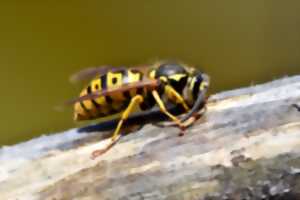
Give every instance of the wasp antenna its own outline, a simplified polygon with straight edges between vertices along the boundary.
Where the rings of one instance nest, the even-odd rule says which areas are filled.
[[[187,120],[191,117],[196,113],[197,113],[204,103],[205,96],[204,93],[203,93],[199,94],[199,95],[192,109],[185,115],[181,118],[181,122],[183,122]]]

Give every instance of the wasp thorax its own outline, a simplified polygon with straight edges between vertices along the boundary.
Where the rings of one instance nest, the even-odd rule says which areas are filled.
[[[155,74],[155,78],[158,78],[162,81],[171,85],[174,89],[180,93],[181,93],[187,82],[188,74],[183,65],[176,63],[162,63],[157,69]]]
[[[164,76],[167,77],[169,77],[173,75],[180,74],[187,74],[187,73],[183,66],[179,64],[175,63],[163,63],[165,64],[161,64],[158,68],[156,74],[156,78]]]

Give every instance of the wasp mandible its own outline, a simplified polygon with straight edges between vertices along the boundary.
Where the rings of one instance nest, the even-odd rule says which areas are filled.
[[[206,94],[209,84],[209,76],[184,63],[164,61],[160,61],[146,66],[129,68],[119,67],[116,68],[105,66],[85,69],[72,77],[72,80],[79,80],[89,78],[93,78],[89,85],[82,90],[79,97],[69,102],[74,105],[74,120],[88,120],[106,117],[114,114],[121,113],[121,116],[112,136],[110,144],[104,149],[94,151],[92,154],[93,159],[107,151],[120,137],[121,128],[124,122],[137,107],[143,111],[148,110],[158,105],[160,111],[164,114],[179,127],[182,136],[185,132],[186,125],[183,123],[193,117],[205,106],[206,98]],[[170,113],[166,107],[167,102],[177,106],[181,106],[186,113],[181,119]]]

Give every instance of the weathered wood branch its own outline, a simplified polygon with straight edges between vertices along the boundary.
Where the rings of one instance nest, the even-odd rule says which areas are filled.
[[[221,93],[211,96],[205,116],[188,130],[188,134],[183,137],[177,137],[178,129],[170,127],[159,128],[149,124],[139,130],[122,138],[120,142],[104,155],[96,160],[91,160],[89,156],[93,150],[106,143],[107,139],[98,142],[104,133],[90,132],[94,129],[71,130],[64,133],[38,138],[24,143],[9,147],[3,147],[0,151],[0,199],[176,199],[219,199],[223,198],[236,199],[300,199],[300,110],[296,105],[300,104],[300,76],[295,76],[256,86]]]

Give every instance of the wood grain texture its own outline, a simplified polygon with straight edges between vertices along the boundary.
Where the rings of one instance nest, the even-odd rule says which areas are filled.
[[[210,97],[205,116],[189,129],[187,135],[178,138],[178,129],[171,127],[161,128],[148,124],[141,129],[123,137],[119,143],[103,156],[94,161],[89,159],[89,155],[93,150],[106,143],[107,139],[99,141],[103,133],[95,132],[80,132],[76,129],[53,136],[45,136],[44,140],[38,139],[11,147],[2,148],[0,152],[0,199],[154,199],[292,199],[300,199],[300,112],[294,104],[300,104],[300,76],[294,76],[259,85],[216,94]],[[36,150],[31,152],[30,147]],[[19,154],[24,151],[24,155]]]

